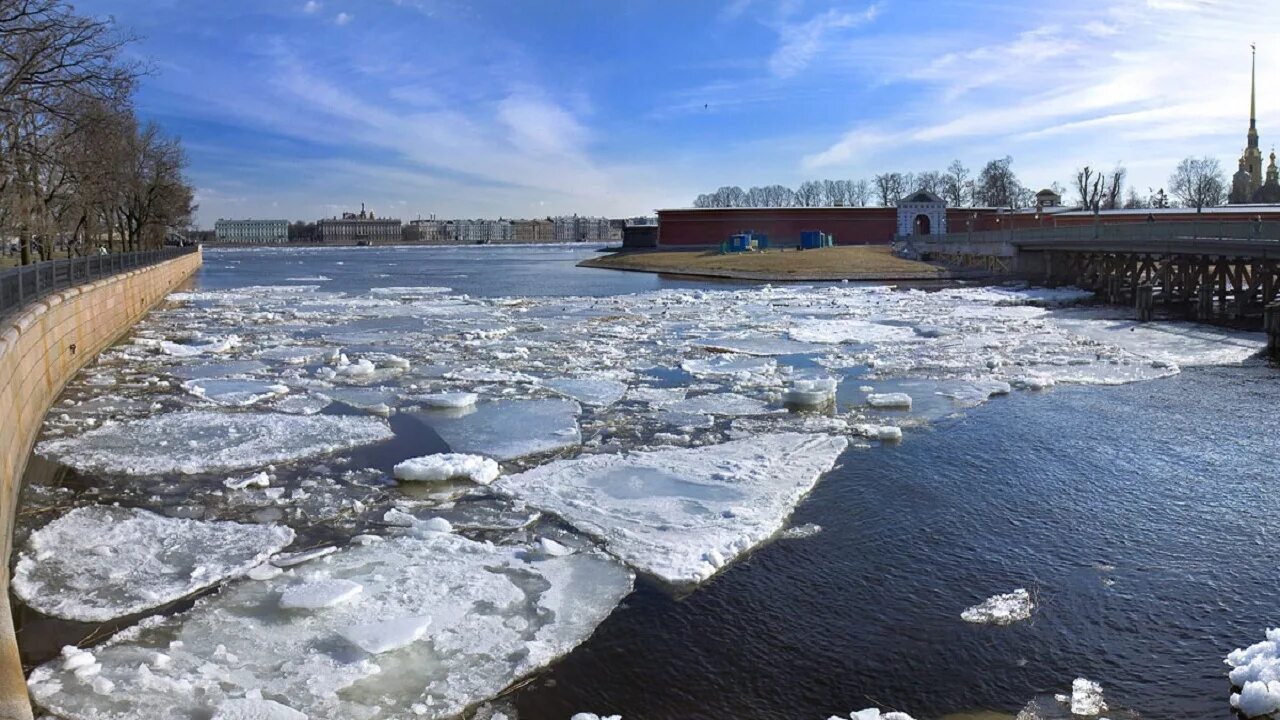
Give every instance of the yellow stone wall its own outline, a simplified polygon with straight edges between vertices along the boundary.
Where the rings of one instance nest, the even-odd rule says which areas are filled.
[[[201,251],[155,265],[55,293],[26,308],[21,314],[0,324],[0,556],[5,560],[0,575],[0,719],[26,719],[32,717],[16,643],[8,599],[10,559],[14,519],[26,463],[44,417],[71,377],[133,326],[155,304],[195,273],[202,261]]]

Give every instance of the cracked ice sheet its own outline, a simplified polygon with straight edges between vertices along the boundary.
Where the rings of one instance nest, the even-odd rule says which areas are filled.
[[[202,720],[226,700],[258,694],[316,718],[360,720],[413,717],[448,718],[498,693],[520,678],[552,662],[584,641],[632,588],[632,573],[596,551],[551,558],[526,546],[497,546],[449,534],[427,533],[348,548],[265,581],[244,581],[198,601],[190,611],[171,617],[150,619],[91,649],[102,676],[128,692],[95,694],[90,678],[79,678],[58,659],[33,670],[28,682],[33,698],[46,709],[72,720],[125,720],[139,717]],[[363,591],[345,603],[317,610],[282,610],[278,598],[288,587],[316,580],[343,580],[361,585]],[[368,653],[346,638],[367,636],[383,623],[424,616],[432,619],[418,638],[402,637],[403,646],[377,654]]]
[[[848,444],[843,437],[790,433],[781,433],[690,449],[666,449],[625,454],[593,455],[555,462],[498,480],[497,489],[538,508],[556,514],[579,530],[602,540],[612,554],[637,569],[673,585],[686,586],[705,581],[726,565],[779,532],[795,506],[833,466]]]
[[[1140,323],[1132,320],[1108,318],[1105,312],[1084,310],[1061,311],[1051,319],[1052,324],[1065,330],[1105,345],[1118,346],[1137,356],[1162,364],[1174,366],[1193,366],[1239,364],[1267,347],[1265,333],[1237,331],[1188,322],[1171,322],[1167,321]]]
[[[447,413],[427,411],[413,415],[431,427],[449,446],[452,452],[485,456],[503,462],[523,457],[576,447],[581,444],[581,435],[576,417],[581,409],[576,401],[548,400],[515,400],[486,403],[476,406],[475,412],[451,418]]]
[[[303,416],[272,413],[240,413],[209,411],[191,411],[164,414],[102,427],[71,438],[42,441],[37,447],[37,453],[82,471],[120,473],[134,475],[191,474],[256,468],[274,463],[282,463],[386,440],[394,435],[385,421],[369,417]]]
[[[165,517],[144,510],[105,506],[88,506],[73,510],[32,534],[19,556],[13,580],[14,591],[28,606],[48,615],[80,621],[101,622],[157,607],[246,572],[292,542],[295,533],[285,526],[249,525],[225,521],[203,521]]]

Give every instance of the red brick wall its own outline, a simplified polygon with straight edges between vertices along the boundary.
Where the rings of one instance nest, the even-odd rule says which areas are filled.
[[[659,210],[659,246],[678,246],[719,245],[732,235],[750,230],[767,235],[771,246],[798,245],[801,231],[816,230],[830,234],[838,245],[886,244],[892,241],[896,228],[896,208],[789,208],[767,209],[742,208],[705,210]]]

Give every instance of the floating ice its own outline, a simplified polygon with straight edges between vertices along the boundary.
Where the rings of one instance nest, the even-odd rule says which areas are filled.
[[[728,356],[702,359],[693,359],[685,360],[680,364],[683,370],[697,377],[737,376],[766,375],[771,374],[776,370],[777,361],[771,358],[763,357],[755,357],[737,358]]]
[[[270,483],[270,478],[267,472],[260,472],[252,475],[241,478],[229,478],[223,481],[223,485],[229,489],[244,489],[250,487],[262,488],[269,487]]]
[[[363,591],[363,586],[356,582],[344,579],[324,579],[303,582],[284,588],[279,600],[279,607],[286,609],[319,609],[332,607],[352,600]]]
[[[626,383],[611,379],[583,377],[584,378],[558,378],[542,381],[543,385],[556,392],[571,398],[585,405],[601,407],[611,405],[621,399],[628,389]]]
[[[1070,708],[1073,715],[1086,716],[1095,716],[1106,710],[1107,706],[1103,698],[1102,688],[1100,684],[1084,678],[1077,678],[1073,681],[1070,702]]]
[[[1229,678],[1232,686],[1242,690],[1238,693],[1233,693],[1230,698],[1231,705],[1250,718],[1280,712],[1280,628],[1274,629],[1268,628],[1265,635],[1266,639],[1248,647],[1234,650],[1227,655],[1225,663],[1231,667]]]
[[[825,405],[834,401],[838,382],[835,378],[818,378],[814,379],[796,379],[783,395],[783,402],[789,405],[803,406],[808,407]]]
[[[866,400],[868,405],[874,408],[885,409],[911,409],[912,405],[912,398],[907,393],[872,393],[867,395]]]
[[[427,407],[450,408],[463,408],[475,405],[478,397],[475,393],[465,392],[443,392],[409,396],[407,399]]]
[[[333,546],[324,546],[291,553],[281,553],[270,557],[270,563],[274,566],[280,568],[288,568],[327,556],[336,552],[337,548]]]
[[[965,609],[961,615],[962,619],[969,623],[1006,625],[1030,618],[1034,608],[1034,603],[1028,591],[1022,587],[1011,592],[993,596],[979,604]]]
[[[41,455],[85,471],[146,475],[174,473],[188,474],[237,470],[290,461],[390,439],[392,433],[385,421],[369,417],[301,416],[266,413],[237,413],[206,411],[191,411],[157,415],[91,430],[77,437],[43,441],[36,448]]]
[[[577,713],[570,717],[570,720],[622,720],[622,715],[613,715],[603,716],[592,713]]]
[[[880,343],[909,341],[917,338],[915,331],[911,327],[894,326],[854,319],[819,318],[795,320],[789,332],[790,337],[794,340],[806,342],[834,344],[845,343]]]
[[[222,379],[213,378],[207,379],[190,380],[182,384],[183,388],[192,394],[220,405],[237,406],[248,406],[267,399],[287,394],[290,388],[279,384],[256,380]]]
[[[858,424],[853,426],[852,430],[857,434],[867,438],[885,441],[901,441],[903,435],[901,430],[898,426],[869,424]]]
[[[595,455],[553,462],[498,481],[499,489],[559,516],[582,531],[601,539],[612,553],[634,567],[673,584],[691,584],[705,580],[734,559],[778,533],[794,506],[833,465],[848,443],[841,437],[785,433],[690,449],[667,449],[618,455]]]
[[[287,706],[269,699],[257,698],[241,698],[226,700],[219,704],[211,720],[308,720],[308,716]]]
[[[576,417],[580,410],[579,404],[570,400],[514,400],[482,404],[473,413],[460,417],[447,417],[437,413],[426,412],[415,415],[431,426],[455,453],[482,455],[503,462],[527,456],[575,447],[581,443],[581,436]]]
[[[18,558],[12,584],[15,594],[31,607],[48,615],[82,621],[104,621],[157,607],[245,573],[294,540],[294,532],[287,527],[272,525],[249,525],[223,521],[206,521],[166,517],[143,510],[108,506],[88,506],[73,510],[31,534]]]
[[[699,414],[724,415],[728,416],[760,414],[768,411],[767,402],[735,393],[714,393],[689,398],[679,401],[665,404],[663,408],[672,412]]]
[[[499,476],[500,468],[495,461],[481,456],[453,453],[443,453],[408,459],[395,465],[393,473],[397,479],[415,481],[442,481],[459,478],[465,478],[486,486]]]
[[[354,626],[341,631],[341,635],[354,645],[368,653],[376,655],[403,647],[420,639],[431,624],[431,617],[413,616]]]
[[[849,720],[914,720],[911,716],[906,713],[898,711],[883,712],[877,708],[869,708],[852,712],[849,717]],[[831,716],[827,720],[847,720],[839,716]]]
[[[94,649],[93,658],[101,676],[130,692],[101,696],[59,659],[34,669],[28,681],[33,698],[51,713],[74,720],[151,717],[193,720],[210,717],[225,702],[244,697],[278,698],[307,717],[370,720],[411,717],[451,718],[559,657],[585,639],[631,589],[631,573],[596,551],[549,558],[524,546],[496,546],[449,534],[392,537],[381,543],[350,547],[306,568],[309,578],[349,581],[365,589],[343,604],[308,612],[280,609],[276,598],[301,579],[296,569],[268,581],[239,583],[200,600],[188,612],[148,621],[145,628],[125,630]],[[416,640],[414,621],[391,621],[429,616],[434,619]],[[157,652],[168,659],[156,664]]]

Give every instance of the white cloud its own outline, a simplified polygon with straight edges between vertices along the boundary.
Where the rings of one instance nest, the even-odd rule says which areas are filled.
[[[317,12],[321,7],[321,3],[316,0],[308,0],[303,7],[303,12],[310,14]]]
[[[857,27],[873,21],[879,12],[879,4],[873,4],[861,12],[853,13],[830,9],[803,22],[779,24],[776,28],[779,35],[779,44],[769,59],[769,69],[774,76],[782,78],[793,77],[808,66],[814,58],[831,40],[836,31]]]
[[[348,24],[353,18],[353,16],[345,12],[339,12],[336,16],[334,20],[335,24],[342,26]]]

